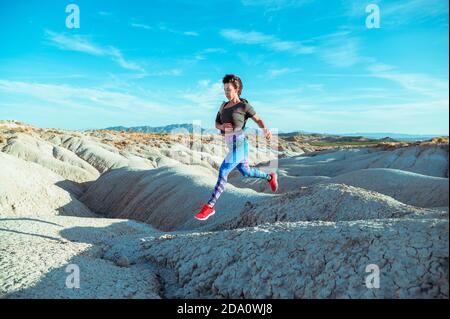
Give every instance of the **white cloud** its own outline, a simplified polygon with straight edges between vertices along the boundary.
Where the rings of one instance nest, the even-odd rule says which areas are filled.
[[[224,49],[220,48],[207,48],[202,50],[201,50],[193,54],[195,60],[204,60],[206,55],[216,53],[223,53],[228,52]]]
[[[343,43],[336,44],[336,46],[328,45],[320,50],[320,55],[323,60],[327,63],[334,66],[339,67],[349,67],[354,65],[360,62],[360,58],[358,54],[358,47],[356,41],[352,40],[348,40]]]
[[[138,23],[131,23],[131,26],[135,28],[139,28],[149,30],[160,30],[172,33],[177,34],[188,36],[195,37],[199,36],[199,33],[194,31],[181,31],[170,28],[167,27],[162,24],[159,24],[159,26],[155,27],[150,26],[146,24]]]
[[[395,69],[393,66],[382,63],[375,63],[377,64],[373,64],[368,67],[368,70],[375,74],[380,73],[386,72]]]
[[[134,23],[132,23],[131,26],[137,28],[147,29],[148,30],[153,29],[152,27],[144,24]]]
[[[58,108],[63,107],[67,107],[75,109],[81,109],[86,108],[94,110],[101,110],[125,112],[132,112],[141,113],[145,111],[159,112],[163,113],[167,111],[167,105],[162,105],[134,95],[100,88],[91,88],[43,83],[16,81],[4,80],[0,80],[0,91],[5,99],[9,95],[22,101],[26,104],[30,98],[34,101],[40,101],[48,105]]]
[[[76,51],[85,53],[93,55],[104,55],[106,51],[102,48],[94,44],[86,37],[78,35],[73,35],[69,36],[64,34],[57,33],[47,30],[46,29],[45,33],[48,43],[57,47],[62,50]]]
[[[114,62],[115,61],[121,66],[126,69],[138,71],[143,72],[145,72],[143,68],[138,64],[135,62],[125,60],[122,54],[117,48],[111,47],[109,55],[113,58]]]
[[[158,76],[179,76],[183,74],[183,71],[180,69],[174,68],[176,69],[171,69],[155,72],[151,72],[147,75]]]
[[[393,81],[397,83],[402,87],[408,90],[421,95],[437,98],[448,97],[448,90],[449,84],[448,79],[438,79],[425,74],[411,73],[406,73],[398,71],[394,66],[379,63],[368,66],[368,70],[372,76]]]
[[[272,69],[268,70],[268,72],[267,73],[269,77],[274,78],[282,75],[295,73],[301,71],[301,68],[290,68],[284,67],[286,68]]]
[[[251,54],[244,52],[238,52],[237,55],[241,60],[241,61],[247,65],[252,66],[258,65],[262,63],[267,57],[267,55],[265,54]]]
[[[307,84],[304,86],[310,89],[315,91],[324,92],[324,84]]]
[[[368,60],[361,57],[359,53],[359,38],[353,37],[349,31],[340,31],[310,39],[310,41],[316,43],[318,55],[325,62],[336,67],[344,68],[349,67],[364,61]]]
[[[160,25],[159,28],[161,30],[176,34],[184,35],[187,36],[191,36],[196,37],[200,34],[194,31],[180,31],[170,28],[168,28],[162,25]]]
[[[181,92],[180,97],[188,102],[195,107],[207,110],[218,108],[220,106],[220,102],[218,102],[226,99],[224,95],[223,86],[222,82],[219,81],[212,83],[208,80],[201,80],[197,82],[197,86],[193,89]]]
[[[192,31],[186,31],[184,32],[181,33],[188,36],[198,36],[200,35],[196,32]]]
[[[204,80],[199,80],[198,83],[199,86],[202,87],[208,87],[208,86],[210,82],[210,80],[202,79]]]
[[[202,51],[202,52],[207,53],[223,53],[228,52],[224,49],[222,48],[207,48],[203,50]]]
[[[306,4],[313,2],[315,0],[243,0],[241,1],[244,6],[261,6],[265,7],[266,11],[267,12],[276,11],[294,7],[300,7]]]
[[[310,54],[315,52],[315,48],[312,46],[305,45],[299,42],[291,41],[287,41],[281,40],[276,37],[271,35],[267,35],[260,32],[253,31],[249,32],[245,32],[235,29],[222,29],[220,32],[221,36],[235,43],[248,44],[260,45],[270,50],[275,51],[286,51],[295,54]]]
[[[110,58],[123,68],[131,70],[144,72],[144,68],[137,63],[125,59],[119,49],[111,46],[107,47],[103,47],[92,42],[87,36],[75,35],[68,35],[60,33],[57,33],[47,30],[45,32],[45,37],[49,44],[53,45],[62,50],[82,52],[88,54],[98,56],[106,56]]]
[[[313,54],[317,56],[325,62],[333,66],[342,68],[349,67],[362,62],[366,62],[371,59],[363,57],[359,54],[359,39],[350,35],[350,31],[340,31],[324,35],[311,38],[300,42],[296,41],[289,41],[281,40],[274,36],[255,31],[249,32],[245,32],[235,29],[223,29],[219,33],[227,39],[236,43],[255,45],[259,45],[276,52],[287,52],[295,54]],[[241,54],[241,58],[246,57]],[[254,62],[249,61],[252,65]],[[253,55],[250,59],[253,60]]]

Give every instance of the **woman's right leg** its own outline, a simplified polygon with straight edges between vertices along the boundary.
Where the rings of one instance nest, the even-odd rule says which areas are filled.
[[[235,163],[227,163],[225,159],[224,160],[219,169],[219,173],[217,181],[213,192],[210,197],[211,198],[207,201],[210,206],[214,206],[216,203],[221,194],[224,190],[227,180],[229,173],[235,168],[237,164]]]

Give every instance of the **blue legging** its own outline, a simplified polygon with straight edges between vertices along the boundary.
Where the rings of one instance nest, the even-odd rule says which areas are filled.
[[[255,168],[250,167],[248,161],[248,152],[249,146],[247,137],[237,136],[233,136],[231,142],[227,143],[229,150],[219,169],[218,179],[213,192],[208,202],[209,205],[214,206],[219,197],[223,191],[226,184],[229,173],[236,167],[244,177],[260,178],[268,180],[271,178],[269,174]]]

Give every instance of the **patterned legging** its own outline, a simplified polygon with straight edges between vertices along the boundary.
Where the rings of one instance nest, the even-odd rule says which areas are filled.
[[[248,140],[245,136],[232,136],[232,141],[228,142],[227,143],[229,150],[219,169],[218,179],[213,192],[208,202],[211,206],[214,206],[219,197],[224,190],[229,173],[236,167],[244,177],[262,178],[263,179],[270,180],[270,175],[256,168],[250,167],[248,161],[248,151],[249,147]]]

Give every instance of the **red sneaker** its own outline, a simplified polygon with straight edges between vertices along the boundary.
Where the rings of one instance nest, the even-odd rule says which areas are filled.
[[[215,212],[214,208],[209,206],[208,204],[204,204],[200,212],[195,215],[195,218],[202,221],[206,220],[211,216],[215,214]]]
[[[277,177],[277,176],[276,172],[273,172],[269,174],[271,177],[270,181],[268,181],[270,185],[273,192],[276,192],[278,188]]]

